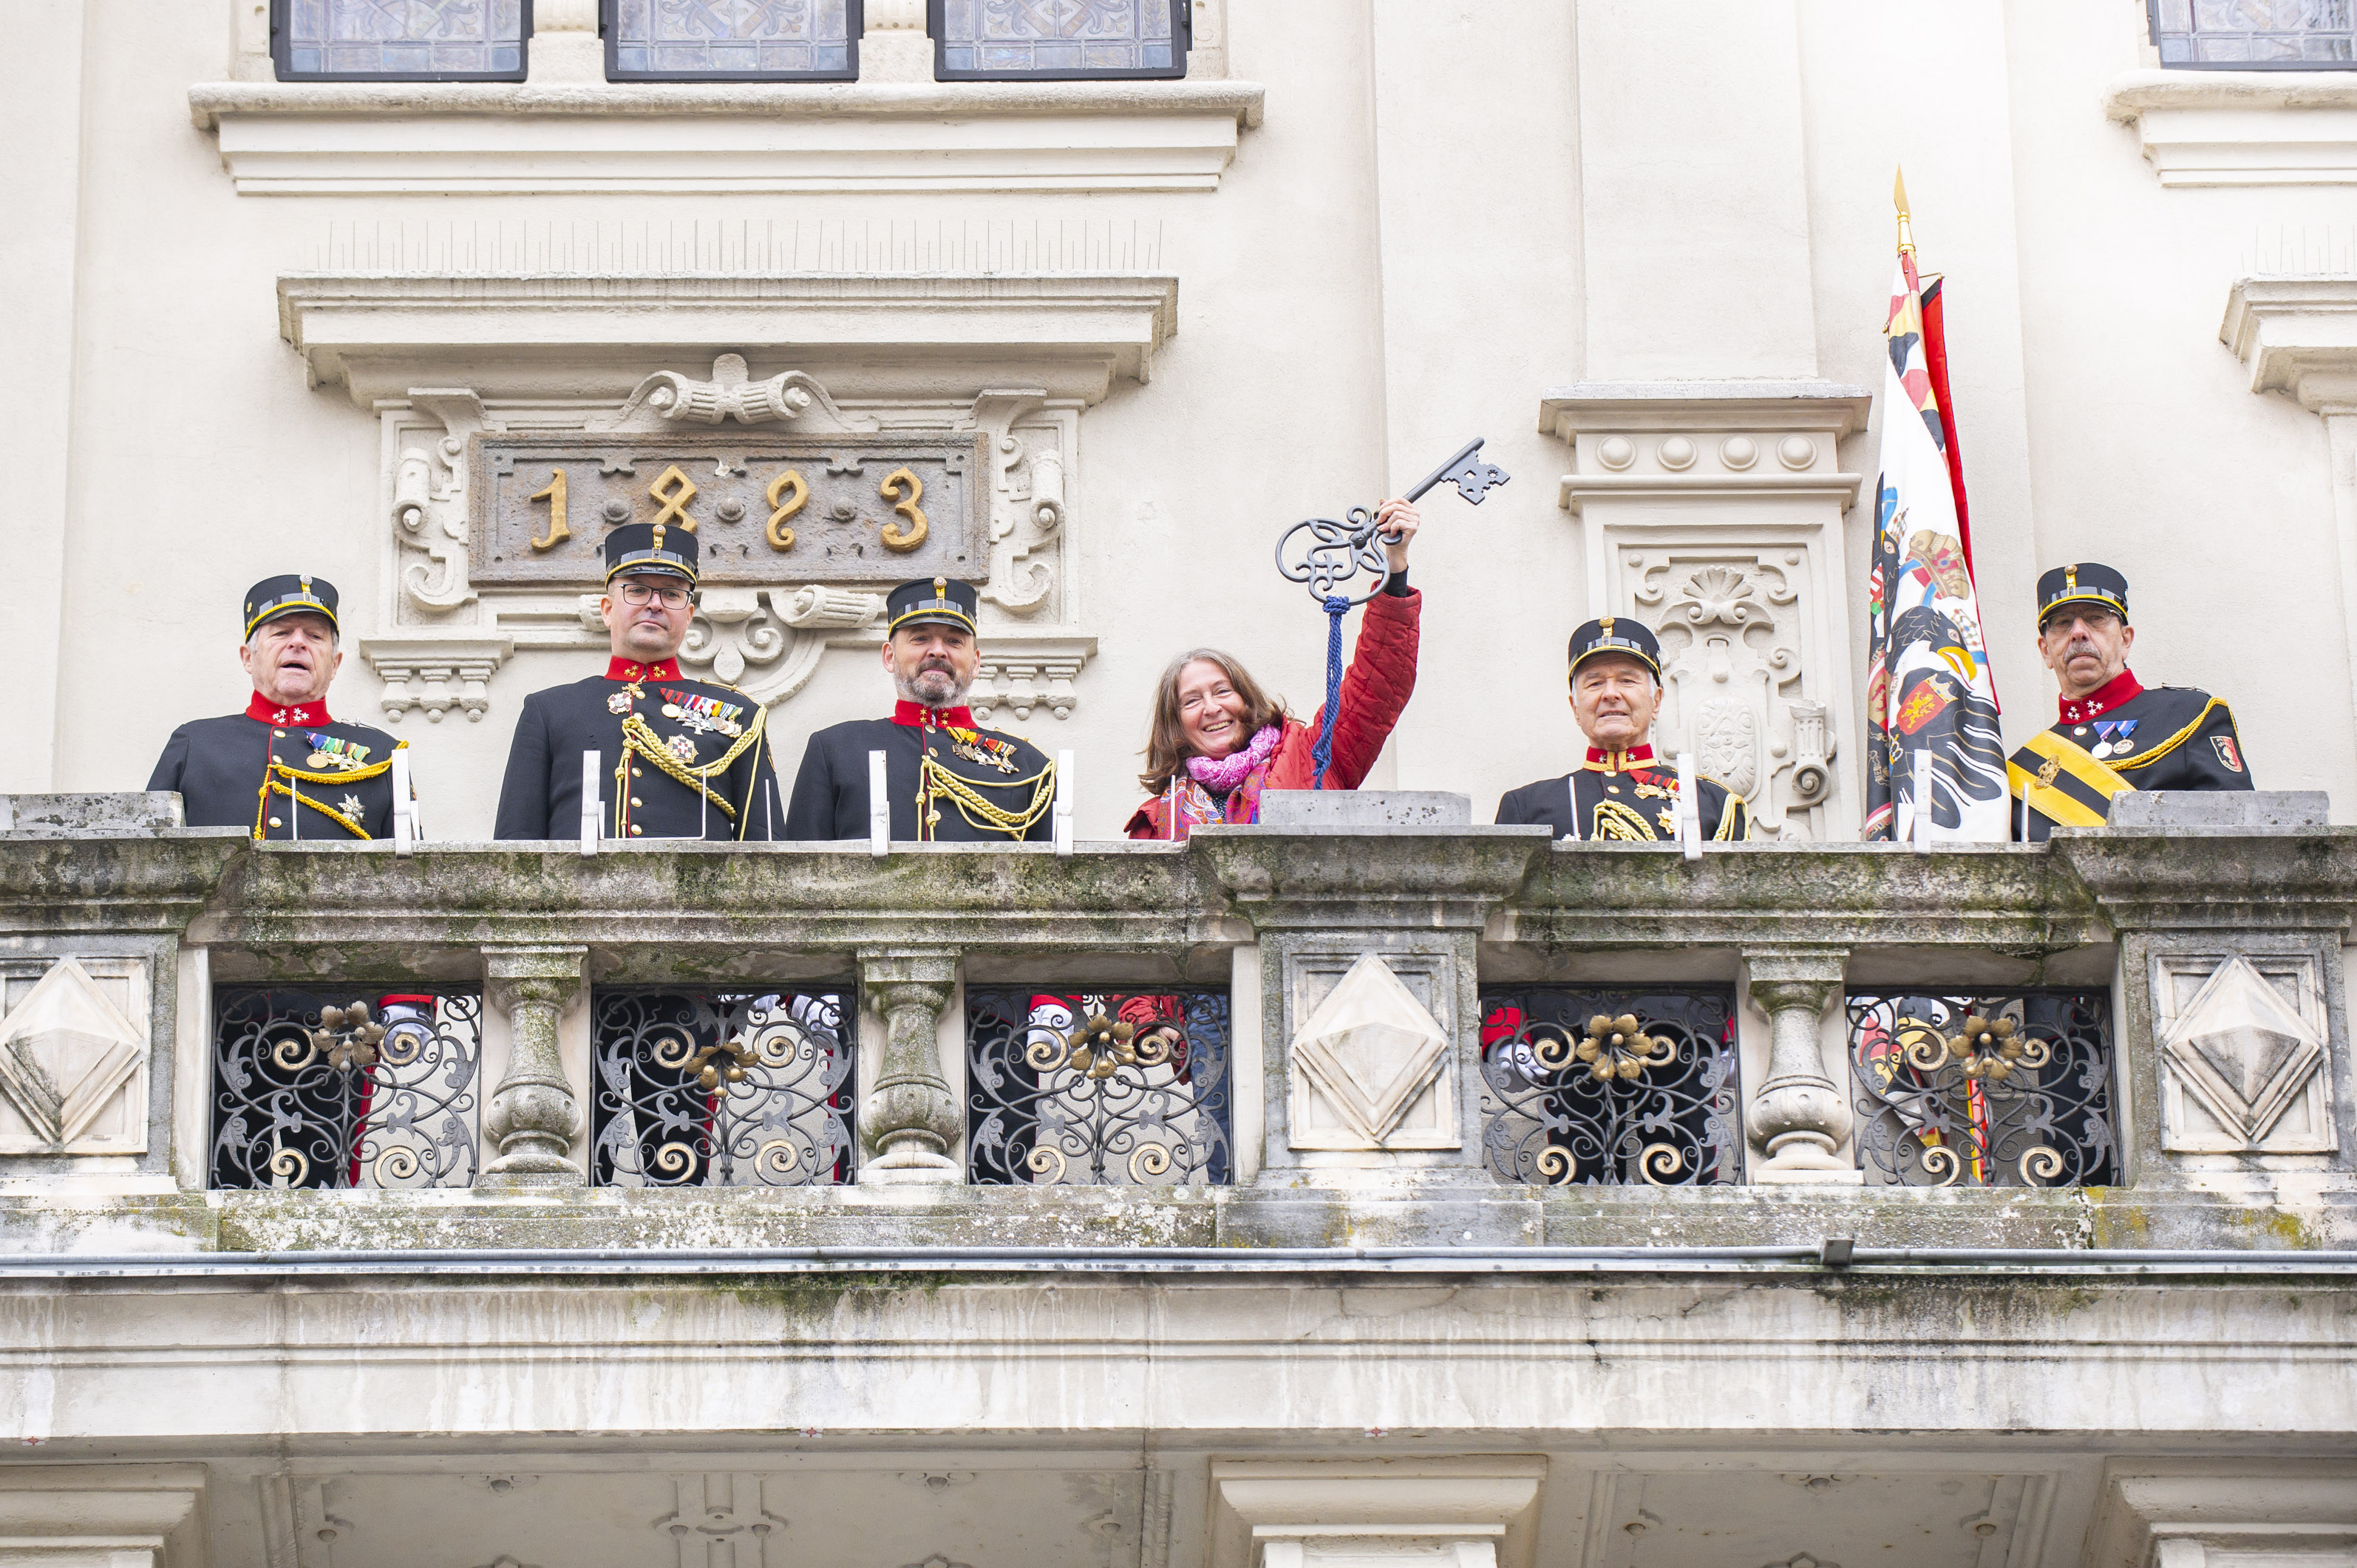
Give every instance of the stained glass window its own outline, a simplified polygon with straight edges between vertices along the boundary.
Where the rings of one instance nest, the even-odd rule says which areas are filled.
[[[929,26],[936,46],[937,81],[996,81],[1176,78],[1185,76],[1189,27],[1188,0],[929,0]]]
[[[2151,34],[2164,67],[2179,69],[2287,70],[2357,70],[2357,0],[2147,0]]]
[[[531,0],[272,0],[272,51],[279,81],[522,81],[526,73],[526,39],[531,30]]]
[[[861,0],[602,0],[608,78],[617,81],[856,80],[857,73],[856,40],[864,29]]]

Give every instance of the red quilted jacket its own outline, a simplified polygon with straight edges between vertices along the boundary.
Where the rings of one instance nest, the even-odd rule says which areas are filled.
[[[1413,589],[1405,596],[1379,594],[1366,605],[1352,657],[1343,674],[1330,761],[1324,783],[1325,789],[1354,789],[1365,777],[1414,692],[1419,643],[1421,593]],[[1228,821],[1255,820],[1258,796],[1270,789],[1308,789],[1315,775],[1314,750],[1323,717],[1323,705],[1310,723],[1286,718],[1278,744],[1256,779],[1248,779],[1230,798]],[[1146,800],[1125,825],[1126,835],[1135,839],[1187,838],[1189,825],[1183,816],[1172,828],[1168,793]]]

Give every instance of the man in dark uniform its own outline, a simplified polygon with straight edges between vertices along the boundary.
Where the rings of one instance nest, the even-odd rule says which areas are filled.
[[[1660,703],[1660,645],[1652,631],[1632,618],[1609,617],[1585,623],[1573,634],[1568,650],[1570,700],[1577,722],[1589,742],[1584,765],[1569,775],[1529,784],[1504,795],[1494,820],[1501,825],[1546,823],[1557,838],[1628,842],[1676,842],[1678,780],[1674,766],[1656,757],[1650,743],[1651,726]],[[1747,840],[1753,834],[1744,800],[1715,779],[1696,777],[1701,832],[1715,841]]]
[[[1051,839],[1055,777],[1053,762],[1024,740],[979,729],[964,700],[980,661],[976,635],[977,591],[962,580],[933,578],[902,584],[888,596],[889,628],[881,657],[900,697],[892,717],[839,724],[812,736],[791,796],[785,837],[796,840],[866,839],[869,835],[869,752],[885,753],[892,840],[957,843]]]
[[[407,745],[373,727],[332,721],[324,698],[340,665],[336,589],[322,578],[291,574],[258,582],[245,596],[241,659],[253,682],[253,694],[243,713],[184,724],[172,734],[145,788],[181,794],[188,825],[246,827],[257,841],[382,839],[393,832],[393,754]]]
[[[531,694],[518,720],[496,817],[494,836],[504,841],[576,837],[582,815],[583,756],[594,750],[599,757],[601,835],[635,842],[687,839],[722,842],[773,839],[783,818],[766,736],[766,709],[735,687],[683,678],[675,660],[694,612],[699,550],[694,532],[660,524],[629,523],[606,535],[607,593],[600,608],[609,632],[611,658],[604,674]]]
[[[2083,563],[2050,570],[2038,581],[2040,652],[2060,684],[2060,721],[2010,757],[2008,771],[2018,841],[2043,842],[2056,826],[2100,826],[2106,823],[2113,796],[2127,791],[2254,789],[2229,706],[2203,691],[2176,687],[2144,688],[2126,666],[2136,633],[2128,622],[2127,585],[2122,574],[2104,564]]]

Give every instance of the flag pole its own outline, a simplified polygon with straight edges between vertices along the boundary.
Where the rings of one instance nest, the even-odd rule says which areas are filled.
[[[1898,250],[1900,254],[1911,257],[1916,253],[1916,246],[1911,234],[1910,217],[1908,199],[1903,182],[1903,167],[1896,167],[1894,177],[1893,198],[1897,219]]]

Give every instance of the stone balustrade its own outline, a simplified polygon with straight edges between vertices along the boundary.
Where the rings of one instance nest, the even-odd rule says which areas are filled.
[[[510,844],[255,846],[232,831],[178,829],[151,811],[20,798],[0,844],[0,1246],[46,1248],[98,1238],[232,1250],[414,1246],[1373,1245],[2350,1246],[2357,1231],[2343,950],[2357,907],[2357,830],[2235,824],[2066,832],[2046,846],[1733,845],[1690,863],[1663,847],[1550,843],[1542,829],[1213,828],[1189,843],[989,848],[792,845],[572,849]],[[366,1000],[377,1032],[320,1010]]]

